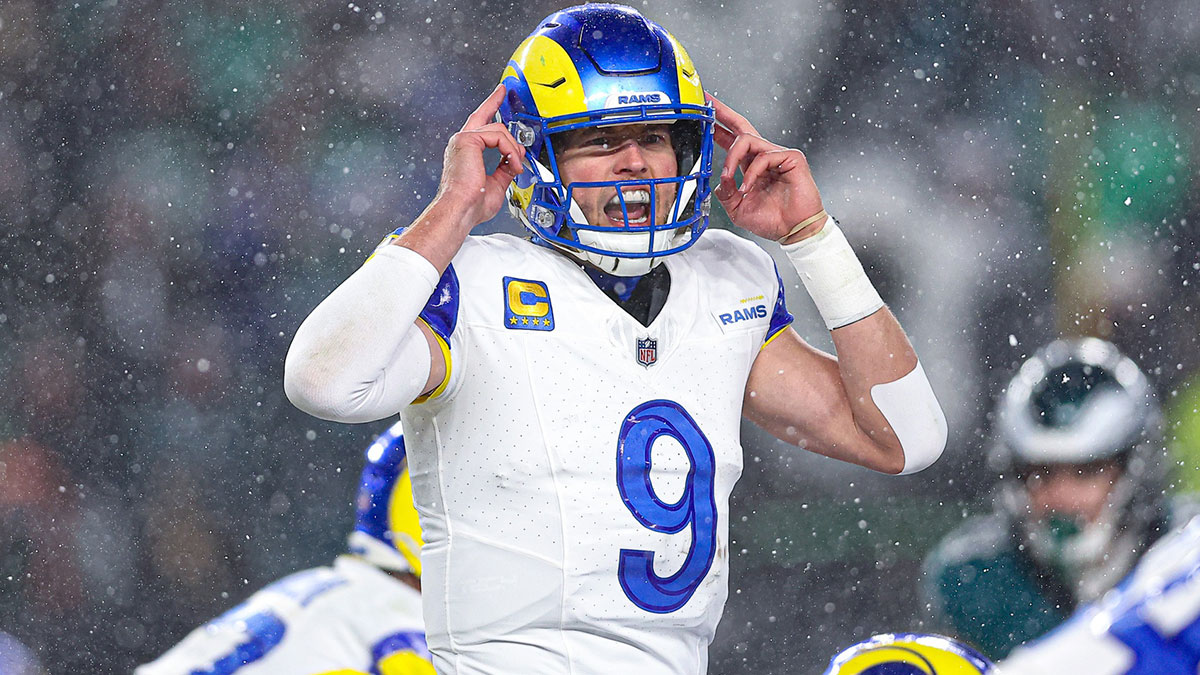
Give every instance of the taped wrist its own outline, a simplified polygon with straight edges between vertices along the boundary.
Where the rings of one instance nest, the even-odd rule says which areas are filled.
[[[793,244],[781,246],[797,271],[801,280],[829,330],[842,327],[872,314],[883,306],[884,302],[871,283],[855,253],[834,218],[830,215],[820,232]]]
[[[905,475],[918,472],[933,464],[941,455],[945,447],[948,434],[948,426],[945,416],[919,361],[913,371],[896,381],[876,385],[871,388],[871,398],[897,436],[904,454],[904,466],[899,475]]]

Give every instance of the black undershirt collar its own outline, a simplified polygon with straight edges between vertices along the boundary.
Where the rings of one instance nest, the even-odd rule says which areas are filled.
[[[657,316],[665,304],[670,288],[671,277],[665,264],[660,264],[642,277],[620,277],[608,274],[590,266],[583,266],[584,270],[600,290],[631,316],[644,326],[649,326]]]

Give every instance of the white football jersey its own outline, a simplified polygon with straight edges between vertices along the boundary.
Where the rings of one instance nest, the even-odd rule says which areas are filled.
[[[450,376],[429,399],[402,411],[415,497],[425,541],[422,555],[428,640],[439,672],[448,674],[505,673],[705,673],[707,652],[727,596],[728,498],[743,468],[739,429],[748,374],[761,347],[790,323],[774,261],[758,246],[726,231],[710,230],[691,248],[663,259],[672,279],[665,305],[647,328],[607,297],[577,264],[561,253],[506,234],[467,238],[421,316],[443,340]]]
[[[424,638],[420,593],[376,567],[354,556],[340,556],[331,567],[319,567],[292,574],[256,592],[248,600],[216,619],[200,627],[155,661],[137,668],[134,675],[185,675],[199,673],[215,675],[305,675],[340,670],[352,670],[390,675],[425,675],[433,672]]]
[[[1061,675],[1065,673],[1086,673],[1090,675],[1194,675],[1200,671],[1200,516],[1183,528],[1166,537],[1149,551],[1128,578],[1099,601],[1080,611],[1066,623],[1043,638],[1017,650],[1001,664],[1000,672],[1006,675]]]

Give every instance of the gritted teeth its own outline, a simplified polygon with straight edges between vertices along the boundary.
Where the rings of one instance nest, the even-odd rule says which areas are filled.
[[[624,201],[627,207],[633,205],[646,204],[650,204],[650,190],[642,189],[623,190]],[[614,194],[607,203],[605,207],[615,206],[619,208],[621,203],[619,194]]]

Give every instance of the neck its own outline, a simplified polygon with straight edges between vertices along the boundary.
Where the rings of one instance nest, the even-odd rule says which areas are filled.
[[[638,284],[645,277],[620,277],[610,274],[588,265],[583,265],[584,270],[597,286],[604,291],[619,298],[621,302],[628,302]]]

